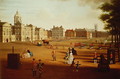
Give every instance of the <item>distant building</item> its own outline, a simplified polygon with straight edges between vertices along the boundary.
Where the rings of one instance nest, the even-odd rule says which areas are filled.
[[[55,39],[60,39],[64,38],[65,34],[64,32],[64,28],[62,26],[58,27],[53,26],[52,31],[52,38]]]
[[[47,30],[47,35],[50,40],[52,37],[52,31],[51,30]]]
[[[105,31],[96,31],[98,32],[94,31],[92,33],[93,37],[99,37],[97,38],[102,37],[108,37],[109,35],[109,33]]]
[[[17,12],[19,11],[17,11],[14,17],[14,22],[13,31],[15,35],[16,39],[16,41],[35,41],[35,30],[36,26],[31,25],[33,24],[27,25],[22,24],[22,22],[20,14]]]
[[[92,38],[92,32],[90,30],[83,28],[85,29],[75,29],[76,34],[76,38],[77,37],[90,38]]]
[[[13,36],[12,35],[12,29],[11,31],[12,25],[11,24],[6,22],[1,22],[0,20],[0,42],[10,42],[11,41]]]
[[[76,34],[74,30],[73,29],[69,30],[71,29],[65,31],[65,37],[70,38],[72,38],[76,36]]]
[[[64,32],[64,28],[62,26],[58,27],[59,26],[52,26],[54,27],[50,30],[46,30],[42,28],[38,28],[38,27],[31,24],[26,24],[28,25],[23,24],[22,21],[21,17],[18,11],[17,10],[14,16],[14,25],[9,24],[11,23],[5,22],[1,22],[0,20],[0,42],[5,42],[20,41],[33,41],[38,40],[49,39],[47,38],[52,39],[50,38],[55,39],[63,39],[64,37],[69,38],[78,37],[76,38],[81,37],[91,39],[93,37],[107,37],[110,35],[106,32],[102,31],[98,31],[97,29],[97,25],[95,25],[95,29],[94,30],[88,29],[74,29],[76,30],[71,29],[71,30],[69,29],[65,31]]]
[[[17,42],[18,41],[33,41],[38,40],[47,39],[47,31],[45,29],[39,28],[35,26],[34,26],[31,24],[27,25],[23,25],[22,22],[21,17],[18,12],[19,11],[17,11],[14,17],[14,23],[15,21],[14,25],[15,23],[14,28],[17,28],[17,31],[15,33]]]
[[[12,25],[6,22],[1,22],[0,20],[0,42],[4,42],[19,41],[33,41],[38,40],[47,39],[47,31],[46,30],[41,28],[37,28],[37,27],[31,24],[27,25],[24,25],[22,22],[21,16],[20,15],[18,11],[17,11],[15,15],[14,16],[14,25]]]
[[[47,31],[45,29],[41,28],[39,28],[39,37],[40,39],[39,40],[47,39],[48,38],[47,33]]]

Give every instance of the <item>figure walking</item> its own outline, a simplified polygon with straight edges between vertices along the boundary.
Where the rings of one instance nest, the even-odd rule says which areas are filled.
[[[37,67],[37,63],[36,63],[34,58],[33,57],[32,66],[32,73],[34,78],[36,75]]]
[[[52,52],[52,55],[53,61],[56,61],[56,53],[54,49]]]

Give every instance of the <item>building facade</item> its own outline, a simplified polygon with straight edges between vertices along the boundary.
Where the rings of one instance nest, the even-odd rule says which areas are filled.
[[[42,28],[38,28],[38,27],[31,24],[28,24],[26,25],[22,23],[22,19],[18,11],[17,10],[14,16],[14,25],[11,24],[7,22],[1,22],[0,20],[0,42],[4,42],[19,41],[31,41],[31,42],[36,40],[40,40],[49,39],[47,38],[52,39],[50,38],[55,39],[62,39],[66,37],[66,38],[81,37],[91,39],[89,38],[96,37],[107,37],[109,34],[106,32],[98,31],[95,29],[96,30],[84,29],[86,28],[82,29],[74,29],[76,30],[71,29],[71,30],[69,29],[65,31],[64,32],[64,28],[62,26],[58,27],[59,26],[52,26],[54,27],[50,30],[46,30]]]
[[[47,30],[47,35],[50,40],[52,37],[52,31],[51,30]]]
[[[76,35],[76,37],[81,37],[91,39],[92,37],[92,32],[90,30],[83,28],[85,29],[75,29]]]
[[[62,26],[58,27],[53,26],[52,31],[51,29],[52,33],[52,38],[55,39],[63,39],[65,35],[64,28]]]
[[[12,29],[11,31],[12,25],[11,24],[6,22],[1,22],[0,20],[0,42],[9,42],[13,39],[12,36],[13,38],[12,33]]]
[[[69,30],[71,29],[65,31],[65,37],[68,38],[72,38],[76,36],[76,34],[74,30],[73,29]]]
[[[0,42],[4,42],[19,41],[33,41],[38,40],[47,39],[47,31],[45,29],[39,28],[31,24],[27,25],[24,25],[22,22],[21,16],[20,15],[18,11],[17,11],[15,15],[14,16],[14,25],[12,25],[6,22],[0,22]]]
[[[102,37],[108,37],[109,35],[109,33],[104,31],[96,31],[92,32],[93,37],[99,37],[97,38]]]

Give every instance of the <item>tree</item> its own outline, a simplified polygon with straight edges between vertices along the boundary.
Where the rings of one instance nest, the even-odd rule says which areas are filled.
[[[103,12],[103,13],[100,17],[100,19],[104,22],[105,26],[105,29],[109,31],[109,32],[112,36],[111,40],[112,38],[112,42],[110,43],[114,44],[114,47],[118,49],[118,59],[120,62],[120,53],[119,49],[120,45],[120,0],[112,0],[108,3],[107,1],[107,3],[103,3],[100,7],[100,8]]]

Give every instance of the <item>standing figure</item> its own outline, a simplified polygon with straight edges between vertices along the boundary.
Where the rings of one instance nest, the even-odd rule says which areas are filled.
[[[74,58],[72,52],[71,52],[68,59],[68,64],[72,64],[73,58]]]
[[[54,49],[52,52],[52,55],[53,61],[56,61],[56,53]]]
[[[42,64],[41,59],[39,59],[38,62],[37,67],[38,69],[42,68],[43,62]]]
[[[100,60],[98,66],[98,71],[105,72],[111,71],[110,70],[109,63],[108,62],[105,58],[103,54],[100,55]]]
[[[65,59],[65,63],[66,65],[68,60],[69,54],[69,52],[66,52],[66,54],[64,58]]]
[[[110,57],[110,64],[113,64],[113,54],[111,52]]]
[[[97,56],[97,52],[94,53],[94,59],[93,57],[94,63],[97,63],[98,59]]]
[[[77,55],[77,53],[75,49],[73,47],[72,50],[73,55]]]
[[[45,64],[41,62],[41,59],[37,60],[39,61],[37,65],[38,75],[39,79],[41,77],[43,70],[43,65]]]
[[[79,61],[77,61],[76,68],[77,73],[78,72],[80,64],[79,65]]]
[[[38,77],[41,78],[43,70],[41,67],[39,70],[38,68]]]
[[[36,75],[37,67],[37,63],[36,63],[34,58],[33,57],[32,65],[32,69],[33,77],[37,76]]]

